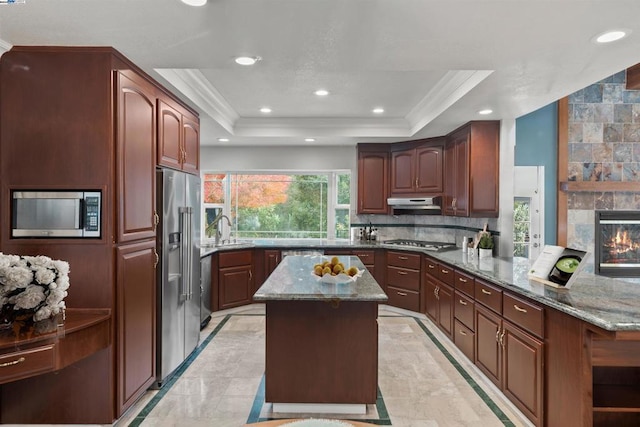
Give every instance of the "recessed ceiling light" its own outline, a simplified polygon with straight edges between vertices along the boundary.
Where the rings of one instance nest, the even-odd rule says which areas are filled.
[[[202,6],[206,4],[207,2],[207,0],[182,0],[182,2],[188,5],[193,6]]]
[[[631,30],[611,30],[598,35],[593,39],[598,43],[607,43],[619,40],[623,38],[629,34]]]
[[[479,111],[478,110],[478,114],[483,115],[487,115],[492,113],[494,111],[490,109],[484,109]]]
[[[220,142],[229,142],[229,139],[227,138],[218,138],[217,140]]]
[[[375,108],[371,111],[376,114],[380,114],[384,113],[384,109],[379,107],[377,108]]]
[[[261,109],[260,107],[260,112],[267,114],[265,113],[271,113],[272,111],[272,109],[268,107],[262,107]]]
[[[305,142],[314,142],[316,141],[315,138],[305,138]]]
[[[329,93],[329,91],[324,89],[319,89],[314,92],[316,96],[327,96]]]
[[[243,65],[248,66],[253,65],[257,62],[261,60],[261,57],[258,56],[254,57],[244,56],[240,56],[235,58],[235,62],[240,65]]]

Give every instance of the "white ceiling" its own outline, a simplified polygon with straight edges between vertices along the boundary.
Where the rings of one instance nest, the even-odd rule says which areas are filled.
[[[0,5],[0,45],[80,45],[113,46],[200,112],[203,145],[302,145],[305,137],[314,137],[317,145],[350,145],[360,142],[400,141],[445,134],[469,120],[515,118],[535,110],[592,83],[640,62],[640,0],[210,0],[204,7],[190,7],[177,0],[26,0],[26,4]],[[633,30],[627,38],[604,46],[590,41],[595,35],[613,28]],[[232,59],[238,55],[261,56],[262,60],[252,67],[237,66]],[[330,90],[330,96],[321,98],[312,93],[321,87]],[[495,113],[479,117],[477,111],[490,107]],[[267,116],[259,112],[261,106],[270,106],[274,111]],[[384,106],[383,115],[373,115],[372,108]],[[230,143],[217,142],[220,137],[230,138]]]

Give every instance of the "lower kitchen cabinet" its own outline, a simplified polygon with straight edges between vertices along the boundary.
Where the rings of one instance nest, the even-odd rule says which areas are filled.
[[[424,298],[425,312],[444,333],[451,339],[454,325],[453,297],[454,293],[453,288],[441,280],[432,275],[442,270],[453,277],[453,272],[447,267],[436,263],[429,258],[425,258],[425,273],[423,277],[425,285],[425,293]],[[446,281],[449,278],[445,277]]]
[[[389,299],[387,304],[408,310],[421,312],[421,294],[420,290],[421,254],[405,252],[387,251],[386,285],[385,290]]]
[[[122,414],[142,395],[155,380],[156,368],[156,259],[156,239],[144,242],[124,245],[117,248],[117,308],[116,312],[117,334],[117,377],[117,413]]]
[[[218,265],[219,309],[225,309],[248,304],[251,302],[254,280],[252,258],[253,250],[243,250],[239,251],[219,252]]]

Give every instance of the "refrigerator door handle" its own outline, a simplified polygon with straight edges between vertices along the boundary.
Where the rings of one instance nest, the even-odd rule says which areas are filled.
[[[192,229],[192,221],[193,207],[180,207],[179,211],[182,221],[182,233],[183,239],[181,247],[181,268],[183,275],[183,295],[187,301],[193,297],[192,275],[191,268],[193,258],[192,249],[193,240]]]

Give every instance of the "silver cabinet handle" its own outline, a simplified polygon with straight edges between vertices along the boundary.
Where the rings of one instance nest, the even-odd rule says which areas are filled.
[[[428,268],[433,269],[435,268],[435,266],[430,264],[428,264]]]
[[[499,342],[499,338],[500,332],[501,332],[500,327],[498,327],[495,338],[496,342]]]
[[[444,269],[441,269],[441,272],[444,274],[449,274],[449,271]]]
[[[467,280],[462,278],[459,278],[459,281],[465,283],[467,283]]]
[[[467,334],[464,330],[460,330],[459,332],[461,335],[466,336]]]
[[[461,299],[460,298],[459,302],[461,305],[466,306],[467,304],[468,303],[463,300]]]
[[[408,260],[408,257],[404,256],[399,256],[398,258],[401,260]]]
[[[488,295],[492,295],[492,293],[491,292],[486,290],[483,288],[482,287],[481,291],[483,294]]]
[[[514,308],[518,311],[523,313],[527,313],[527,310],[522,308],[515,304],[514,303]]]
[[[397,295],[402,296],[407,296],[407,293],[401,292],[399,292],[398,290]]]
[[[504,327],[500,336],[499,343],[504,349],[504,345],[505,346],[503,339],[506,331],[505,332]]]
[[[397,273],[400,275],[406,275],[409,274],[405,271],[398,271]]]

